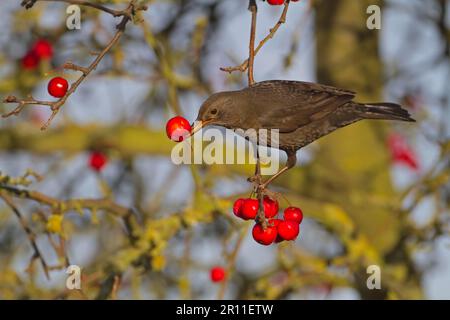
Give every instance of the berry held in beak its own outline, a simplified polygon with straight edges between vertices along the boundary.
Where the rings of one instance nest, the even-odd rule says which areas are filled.
[[[177,117],[172,118],[167,122],[166,127],[166,131],[168,138],[176,142],[181,142],[183,141],[191,135],[191,126],[188,121],[184,118],[180,116],[175,116]]]

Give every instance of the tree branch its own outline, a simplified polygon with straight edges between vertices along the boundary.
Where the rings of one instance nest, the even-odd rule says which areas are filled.
[[[274,37],[280,26],[286,22],[287,13],[289,8],[290,0],[286,0],[283,11],[279,19],[273,28],[271,28],[269,33],[258,45],[254,51],[254,52],[255,57],[258,53],[267,42]],[[237,66],[231,67],[221,67],[220,70],[226,72],[231,73],[236,71],[245,72],[249,67],[250,62],[250,58],[246,60],[241,64]]]
[[[80,199],[60,200],[36,191],[27,190],[7,185],[0,184],[0,190],[2,197],[6,194],[15,197],[28,199],[54,208],[58,208],[63,211],[67,211],[84,209],[93,210],[104,210],[113,213],[120,217],[125,218],[132,214],[132,209],[120,205],[108,199]]]
[[[100,62],[111,48],[119,41],[125,30],[126,25],[132,18],[136,10],[146,10],[146,6],[135,7],[136,0],[132,0],[126,9],[121,11],[117,11],[105,8],[105,7],[85,1],[67,0],[61,2],[73,3],[90,6],[109,13],[115,16],[122,16],[122,19],[117,26],[117,30],[114,36],[105,48],[101,51],[93,62],[86,68],[68,62],[62,66],[66,69],[81,71],[82,74],[77,81],[72,84],[66,94],[57,101],[42,101],[36,100],[31,96],[26,99],[19,99],[14,96],[9,96],[2,102],[7,103],[16,103],[18,104],[16,108],[10,112],[1,116],[4,118],[19,114],[27,105],[40,105],[49,106],[52,112],[49,118],[41,128],[41,130],[46,130],[52,121],[66,101],[76,90],[92,71],[95,70]],[[22,3],[27,9],[32,7],[37,0],[24,0]],[[39,0],[42,1],[51,1],[49,0]]]
[[[49,268],[42,254],[35,241],[36,237],[35,233],[32,230],[29,226],[27,222],[24,218],[20,211],[11,198],[9,194],[0,190],[0,196],[16,215],[22,227],[26,234],[33,249],[34,254],[31,260],[30,265],[35,258],[39,259],[47,279],[50,279],[49,272]]]
[[[218,300],[223,300],[225,295],[228,283],[230,281],[231,271],[234,266],[235,266],[236,260],[240,249],[241,249],[243,241],[244,240],[246,236],[248,231],[248,227],[244,227],[241,231],[241,232],[232,251],[229,255],[228,257],[228,261],[226,267],[226,277],[222,283],[219,289],[217,297]]]
[[[257,11],[257,7],[256,0],[249,0],[249,10],[251,11],[252,17],[251,28],[249,46],[248,72],[248,85],[250,86],[254,84],[255,83],[254,76],[254,69],[255,47],[254,49],[256,33]]]
[[[89,7],[105,12],[115,17],[127,16],[131,19],[130,13],[127,9],[121,10],[115,10],[93,2],[82,0],[23,0],[21,4],[23,6],[27,9],[30,9],[35,3],[39,1],[44,2],[62,2],[77,5]],[[143,5],[135,9],[137,10],[145,10],[148,8]]]

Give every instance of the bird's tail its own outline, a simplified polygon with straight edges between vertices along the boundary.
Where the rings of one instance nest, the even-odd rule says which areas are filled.
[[[370,103],[366,104],[357,104],[356,108],[358,115],[364,119],[372,119],[391,120],[395,120],[411,122],[415,122],[407,110],[403,109],[400,105],[393,103]]]

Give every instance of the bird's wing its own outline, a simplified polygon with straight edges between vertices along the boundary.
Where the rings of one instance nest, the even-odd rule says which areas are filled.
[[[311,122],[322,118],[353,99],[356,96],[354,92],[314,83],[291,81],[276,80],[257,83],[245,89],[249,97],[250,104],[258,110],[256,117],[258,123],[262,128],[273,129],[278,129],[282,132],[291,132]]]

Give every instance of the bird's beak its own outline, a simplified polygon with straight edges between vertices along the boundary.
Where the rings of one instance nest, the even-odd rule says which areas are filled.
[[[197,121],[196,121],[191,125],[192,129],[191,128],[190,136],[193,136],[194,134],[205,126],[212,122],[212,120],[208,120],[204,121],[199,120]]]

